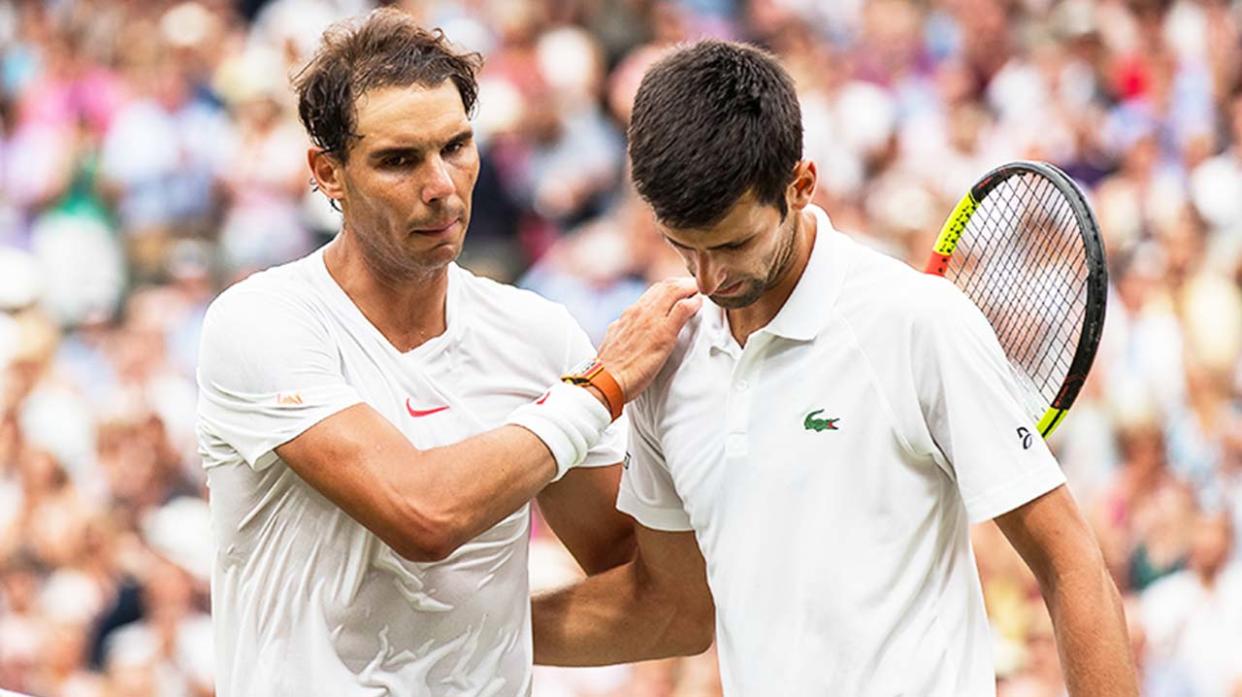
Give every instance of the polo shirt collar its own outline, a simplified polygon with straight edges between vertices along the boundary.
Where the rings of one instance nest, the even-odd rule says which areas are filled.
[[[755,336],[764,333],[796,341],[811,341],[826,324],[840,288],[842,277],[841,255],[844,250],[838,239],[843,235],[834,229],[825,211],[812,204],[809,209],[816,218],[817,230],[811,254],[800,278],[790,296],[774,318],[764,327],[755,332]],[[737,346],[729,329],[726,311],[708,300],[709,311],[705,313],[712,347],[728,351]]]

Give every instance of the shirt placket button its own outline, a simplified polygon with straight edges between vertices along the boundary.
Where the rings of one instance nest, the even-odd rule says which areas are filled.
[[[741,366],[733,383],[734,389],[730,400],[728,418],[728,428],[729,432],[726,438],[726,454],[730,457],[740,457],[746,455],[748,451],[748,425],[750,406],[749,380],[741,372]]]

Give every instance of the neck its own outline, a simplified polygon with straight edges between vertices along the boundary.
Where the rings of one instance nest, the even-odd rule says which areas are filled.
[[[447,267],[441,267],[419,275],[396,279],[387,277],[369,263],[349,232],[344,230],[324,251],[324,261],[330,275],[362,313],[396,349],[402,352],[411,350],[446,331],[446,304],[448,281]]]
[[[793,247],[790,253],[790,258],[783,273],[769,289],[755,302],[743,308],[726,310],[731,332],[739,345],[744,346],[750,335],[770,322],[779,312],[789,298],[805,270],[813,248],[817,233],[817,226],[814,214],[810,210],[804,209],[796,214]]]

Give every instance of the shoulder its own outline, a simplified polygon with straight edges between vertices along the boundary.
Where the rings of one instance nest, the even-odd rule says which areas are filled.
[[[954,322],[961,316],[977,313],[975,307],[957,287],[944,278],[919,271],[905,262],[856,240],[848,238],[838,247],[847,258],[843,266],[845,275],[836,307],[838,315],[859,333],[887,338],[932,329],[948,321]]]
[[[665,410],[665,406],[676,382],[687,378],[694,379],[688,373],[705,358],[697,352],[707,352],[710,341],[710,332],[714,322],[711,313],[721,312],[718,307],[705,300],[696,314],[689,319],[679,334],[673,348],[661,369],[644,392],[632,401],[633,410],[632,421],[639,426],[656,422]]]
[[[536,341],[544,336],[551,335],[563,337],[567,332],[581,332],[579,326],[564,305],[548,299],[535,292],[476,275],[466,269],[454,266],[453,270],[463,298],[469,305],[472,323],[492,329],[500,329],[515,337]]]
[[[318,341],[326,337],[325,309],[306,264],[307,258],[253,274],[225,289],[208,306],[202,325],[200,363],[217,358],[236,358],[243,352],[267,345],[303,341]]]
[[[316,294],[308,264],[312,259],[308,257],[257,272],[227,287],[208,305],[207,318],[219,322],[243,322],[267,319],[273,314],[279,314],[300,308],[308,311],[313,307]]]
[[[464,268],[455,266],[452,271],[456,276],[463,293],[468,296],[478,310],[502,314],[514,314],[557,322],[570,321],[568,312],[564,306],[533,291],[479,276]]]

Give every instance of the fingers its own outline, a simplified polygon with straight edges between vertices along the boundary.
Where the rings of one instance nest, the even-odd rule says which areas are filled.
[[[679,297],[687,297],[698,292],[697,281],[692,277],[685,276],[673,278],[660,282],[668,291]]]
[[[685,297],[674,303],[669,313],[669,317],[673,322],[677,331],[693,316],[697,313],[702,304],[703,296],[696,294],[689,297]]]
[[[632,307],[647,306],[654,306],[666,310],[674,303],[679,300],[697,293],[697,284],[692,277],[679,277],[657,282],[650,286]]]

